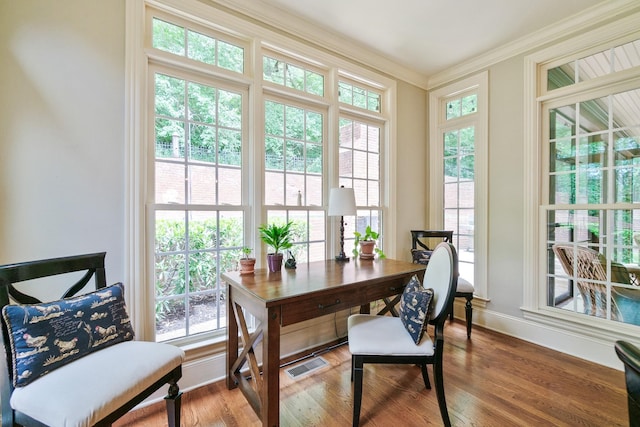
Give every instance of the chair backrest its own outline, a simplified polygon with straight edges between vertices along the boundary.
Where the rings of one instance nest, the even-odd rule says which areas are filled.
[[[576,277],[577,285],[579,291],[585,302],[585,312],[591,315],[601,317],[606,317],[607,302],[607,290],[605,285],[597,282],[607,282],[607,276],[600,253],[588,247],[569,244],[555,244],[551,247],[559,260],[566,274],[571,277]],[[614,299],[610,297],[609,301],[611,305],[611,318],[614,320],[620,320],[620,313]]]
[[[436,246],[427,265],[423,283],[425,287],[434,289],[434,306],[432,311],[431,320],[431,324],[443,324],[453,307],[458,276],[458,260],[456,251],[453,245],[447,242],[442,242]]]
[[[625,376],[628,400],[628,407],[629,423],[630,427],[640,427],[640,349],[629,342],[621,341],[615,342],[615,350],[619,358],[623,363],[625,367]]]
[[[0,309],[10,303],[10,298],[19,304],[32,304],[43,303],[40,299],[17,290],[13,284],[41,278],[80,271],[86,272],[80,279],[63,293],[62,298],[68,298],[81,291],[93,276],[95,280],[95,289],[106,287],[106,280],[104,263],[106,252],[91,254],[50,259],[19,263],[0,266]],[[3,352],[6,357],[0,357],[0,393],[3,397],[1,400],[3,425],[5,420],[10,419],[8,414],[11,410],[8,398],[4,398],[12,393],[13,387],[10,368],[12,365],[10,343],[6,324],[1,320],[1,328]],[[45,285],[44,281],[41,285]]]
[[[452,243],[453,239],[453,231],[449,230],[411,230],[412,240],[412,249],[429,250],[433,250],[430,241],[426,239],[438,239],[436,245],[441,241],[446,242]]]

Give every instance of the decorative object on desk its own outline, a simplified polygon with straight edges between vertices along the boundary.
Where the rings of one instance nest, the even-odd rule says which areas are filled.
[[[259,227],[260,236],[263,242],[273,248],[273,252],[267,254],[267,263],[270,272],[278,272],[281,270],[283,258],[282,249],[288,249],[292,247],[291,234],[291,227],[294,221],[288,221],[285,225],[271,224],[266,225],[264,224]]]
[[[339,188],[332,188],[330,191],[328,212],[328,216],[340,216],[340,253],[335,257],[336,261],[349,261],[349,257],[347,257],[344,251],[344,215],[356,215],[355,193],[353,189],[342,186]]]
[[[291,251],[289,249],[288,251],[288,258],[285,262],[285,268],[288,269],[296,269],[297,265],[296,260]]]
[[[376,241],[380,234],[371,229],[370,225],[368,225],[365,230],[364,234],[354,230],[354,236],[355,236],[353,253],[355,257],[359,254],[361,259],[373,259],[377,253],[379,258],[385,258],[386,256],[382,250],[376,247]]]
[[[247,275],[254,274],[254,271],[256,259],[249,256],[253,250],[249,247],[244,246],[242,250],[244,257],[239,260],[240,268],[240,275]]]

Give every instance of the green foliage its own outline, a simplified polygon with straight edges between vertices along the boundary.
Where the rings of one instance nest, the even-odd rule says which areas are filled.
[[[290,221],[284,225],[278,225],[277,223],[267,224],[269,225],[263,224],[258,228],[262,241],[274,249],[274,253],[280,253],[281,249],[288,249],[292,247],[292,229],[293,221]]]
[[[241,245],[243,232],[241,219],[235,218],[223,218],[217,223],[215,217],[203,220],[189,220],[188,241],[188,253],[187,249],[187,235],[184,221],[169,219],[157,219],[156,224],[156,240],[155,244],[156,258],[155,267],[156,321],[160,321],[168,315],[184,309],[184,297],[188,288],[190,294],[216,291],[218,284],[218,273],[235,269],[241,250],[235,249]]]
[[[360,241],[374,241],[378,239],[379,233],[372,230],[370,225],[367,225],[364,234],[354,230],[354,237],[355,235],[354,244],[354,248],[352,252],[354,256],[358,256],[360,252]],[[377,247],[374,250],[377,255],[381,258],[385,258],[386,256],[382,250]]]
[[[246,259],[248,259],[250,254],[251,254],[252,250],[252,248],[245,246],[242,248],[242,252],[244,256],[243,258]]]
[[[242,112],[242,96],[237,93],[160,74],[156,74],[155,83],[155,112],[156,156],[164,158],[189,156],[189,159],[233,165],[240,165],[242,138],[241,134]],[[185,140],[184,121],[187,115],[192,122],[189,131],[189,140]],[[174,137],[177,138],[177,147],[173,146]],[[185,104],[185,92],[187,99]]]
[[[311,173],[322,173],[323,133],[323,116],[318,113],[271,101],[265,101],[265,168],[273,170],[285,170],[285,158],[286,160],[286,170]]]

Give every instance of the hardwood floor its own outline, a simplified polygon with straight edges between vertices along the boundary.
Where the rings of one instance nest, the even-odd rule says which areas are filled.
[[[467,340],[464,324],[456,321],[445,326],[446,338],[444,376],[447,405],[453,426],[628,426],[624,373],[474,326],[471,341]],[[281,426],[351,426],[352,405],[349,346],[344,345],[322,355],[331,365],[294,381],[281,369]],[[425,390],[419,368],[414,366],[365,365],[364,390],[360,425],[364,427],[413,426],[442,425],[434,389]],[[186,427],[205,426],[259,426],[260,422],[238,389],[227,391],[224,380],[183,394],[182,425]],[[134,426],[154,427],[167,425],[163,402],[131,412],[116,423],[115,427]]]

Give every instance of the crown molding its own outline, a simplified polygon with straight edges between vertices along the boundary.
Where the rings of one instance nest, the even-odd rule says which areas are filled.
[[[321,27],[317,24],[296,15],[290,13],[283,9],[271,6],[267,6],[261,2],[253,0],[198,0],[202,2],[216,5],[241,15],[247,19],[260,22],[278,31],[289,35],[310,44],[318,49],[327,51],[344,59],[386,74],[390,77],[410,83],[423,89],[427,89],[428,77],[424,74],[398,64],[382,54],[352,40],[348,40]]]
[[[640,12],[640,3],[636,0],[611,0],[596,5],[570,17],[564,19],[533,33],[477,56],[470,60],[433,75],[428,80],[427,89],[429,90],[463,77],[469,74],[486,68],[513,57],[543,46],[575,35],[589,31],[593,28],[635,13]]]
[[[469,60],[430,76],[396,63],[381,53],[354,41],[343,38],[312,22],[278,7],[269,6],[262,2],[254,0],[197,0],[201,4],[215,7],[246,21],[263,26],[323,51],[330,53],[350,62],[385,74],[391,78],[401,80],[426,90],[430,90],[486,68],[513,57],[589,30],[614,20],[640,11],[640,3],[636,0],[609,0],[586,9],[578,14],[568,17],[540,30],[481,54]]]

